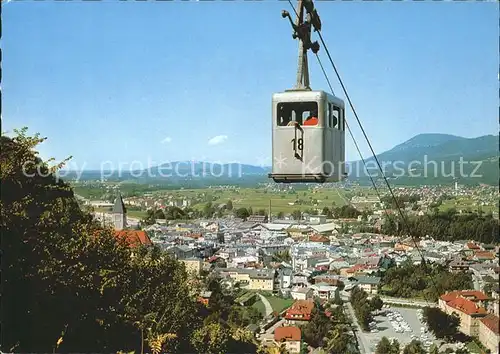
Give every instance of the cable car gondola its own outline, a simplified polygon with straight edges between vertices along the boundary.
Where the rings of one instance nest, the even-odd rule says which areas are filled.
[[[307,50],[311,48],[315,54],[319,49],[318,42],[310,42],[311,25],[320,31],[321,23],[311,0],[299,0],[299,4],[296,24],[294,24],[288,12],[283,11],[282,17],[288,17],[294,29],[293,37],[299,39],[299,65],[296,88],[272,95],[272,171],[269,175],[275,182],[290,183],[313,183],[338,182],[345,178],[345,106],[343,100],[323,91],[310,90],[307,56]],[[307,21],[302,21],[304,8],[308,12]]]

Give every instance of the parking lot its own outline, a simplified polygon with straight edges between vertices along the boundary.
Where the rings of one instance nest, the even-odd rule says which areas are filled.
[[[366,338],[366,342],[370,342],[370,352],[373,353],[380,339],[385,336],[389,339],[397,339],[402,348],[414,339],[420,340],[428,349],[432,343],[436,341],[433,335],[427,331],[427,327],[419,318],[418,313],[418,309],[397,307],[389,307],[382,310],[380,315],[374,316],[374,322],[372,326],[372,332],[368,333],[364,332],[360,334]]]

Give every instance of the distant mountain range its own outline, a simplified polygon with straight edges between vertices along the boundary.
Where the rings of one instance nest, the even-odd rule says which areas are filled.
[[[489,135],[473,138],[466,138],[444,134],[420,134],[407,141],[377,156],[379,160],[388,161],[402,161],[409,162],[415,160],[422,160],[424,155],[429,160],[450,160],[457,159],[457,162],[462,156],[464,160],[472,161],[473,159],[494,156],[498,156],[498,150],[499,136]]]
[[[410,185],[427,184],[449,184],[456,180],[465,184],[486,184],[497,185],[499,180],[499,162],[498,158],[499,146],[499,136],[489,135],[476,138],[466,138],[444,134],[420,134],[377,156],[387,177],[391,179],[391,183]],[[207,185],[212,183],[223,184],[230,182],[240,184],[256,183],[269,181],[267,174],[271,171],[271,167],[232,163],[220,164],[206,162],[177,161],[133,173],[124,173],[120,176],[116,173],[107,179],[114,180],[127,180],[141,182],[162,181],[175,184],[193,183]],[[348,179],[364,184],[371,183],[361,161],[347,162]],[[99,171],[85,171],[81,179],[96,179]],[[374,157],[364,159],[371,165],[370,172],[373,176],[377,171]]]
[[[164,164],[149,169],[151,174],[168,176],[170,174],[175,174],[181,177],[192,177],[223,176],[232,177],[258,175],[263,175],[271,171],[271,167],[262,167],[248,164],[230,163],[218,163],[187,161],[176,161]]]
[[[499,179],[499,136],[489,135],[473,138],[466,138],[444,134],[420,134],[388,151],[381,153],[377,157],[387,176],[394,180],[398,180],[398,184],[433,184],[450,183],[454,181],[467,184],[478,184],[482,183],[496,185]],[[356,177],[361,180],[368,179],[367,173]],[[373,157],[364,160],[375,166]],[[352,168],[354,164],[363,165],[359,160],[350,164]]]

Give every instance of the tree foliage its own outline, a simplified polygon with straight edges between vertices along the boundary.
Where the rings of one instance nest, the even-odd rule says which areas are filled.
[[[403,354],[426,354],[426,351],[423,346],[421,342],[417,340],[413,340],[405,346],[403,352]]]
[[[192,341],[194,347],[198,353],[216,354],[224,354],[227,352],[227,348],[230,335],[228,328],[221,324],[222,323],[212,322],[198,329],[194,332]]]
[[[214,323],[204,328],[203,321],[213,312],[197,302],[193,279],[189,277],[183,264],[171,258],[158,248],[132,248],[122,240],[117,239],[111,229],[102,228],[91,216],[80,209],[68,184],[56,178],[54,171],[61,166],[50,167],[38,157],[34,149],[43,140],[37,135],[29,137],[23,129],[13,138],[2,136],[0,142],[0,175],[2,187],[0,206],[2,233],[2,296],[3,306],[1,350],[7,352],[96,352],[141,351],[142,346],[154,353],[164,352],[177,353],[194,352],[207,333],[213,338],[221,338],[217,345],[223,346],[229,326],[224,322],[220,330]],[[227,346],[253,353],[252,344],[239,332],[234,339],[232,330]],[[217,351],[215,344],[206,350]]]
[[[394,339],[391,343],[388,338],[384,336],[379,342],[376,347],[375,354],[399,354],[400,352],[400,345],[398,341]]]
[[[374,296],[370,301],[370,306],[372,311],[378,311],[382,309],[383,307],[383,302],[379,296]]]
[[[314,347],[322,347],[324,343],[324,339],[331,326],[329,318],[325,315],[324,310],[315,305],[312,311],[311,316],[311,320],[303,327],[302,332],[305,341],[310,345]]]
[[[424,264],[414,265],[409,259],[397,267],[392,267],[387,270],[383,276],[381,282],[382,291],[390,296],[408,298],[412,298],[422,296],[430,301],[435,301],[439,296],[447,291],[465,289],[469,289],[473,287],[471,275],[467,273],[451,273],[444,266],[437,264]]]
[[[242,219],[245,219],[251,215],[248,209],[246,208],[239,208],[234,211],[235,216]]]
[[[363,290],[357,287],[354,287],[351,292],[350,301],[354,309],[355,314],[360,325],[362,329],[366,331],[369,330],[369,324],[373,319],[371,312],[371,306],[368,300],[368,294]]]
[[[357,353],[355,338],[350,328],[348,318],[345,314],[342,306],[335,306],[331,312],[330,317],[326,316],[324,308],[319,304],[315,304],[312,314],[311,320],[306,325],[302,327],[302,332],[304,340],[307,344],[317,348],[321,347],[329,353],[348,354]]]
[[[451,339],[458,333],[458,329],[460,325],[460,319],[456,314],[449,315],[437,308],[426,307],[423,311],[423,318],[429,327],[430,331],[439,339]]]
[[[392,217],[385,222],[382,228],[383,233],[393,235],[402,235],[407,234],[410,229],[413,237],[423,237],[430,235],[437,240],[449,241],[466,240],[474,240],[483,243],[489,243],[496,244],[500,242],[499,223],[491,214],[473,213],[465,213],[459,214],[453,209],[441,212],[436,209],[434,213],[418,216],[407,217],[407,227],[401,227],[397,228],[397,224],[404,225],[400,218]]]

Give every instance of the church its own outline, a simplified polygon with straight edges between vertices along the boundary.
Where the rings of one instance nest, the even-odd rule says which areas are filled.
[[[115,200],[114,205],[112,209],[112,215],[115,232],[115,236],[120,239],[125,239],[128,244],[132,247],[143,245],[147,246],[152,244],[151,240],[145,231],[141,230],[136,230],[128,229],[126,212],[126,208],[122,197],[120,192]]]

